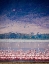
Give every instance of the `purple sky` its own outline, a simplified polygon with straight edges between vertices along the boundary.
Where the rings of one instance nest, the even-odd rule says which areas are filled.
[[[38,17],[38,15],[38,14],[33,15],[35,14],[29,14],[19,18],[19,19],[12,20],[8,19],[8,16],[7,18],[6,14],[2,16],[0,16],[1,19],[0,24],[0,33],[7,33],[12,32],[17,33],[15,32],[22,33],[33,33],[31,32],[38,33],[36,32],[43,33],[49,33],[49,16],[42,17]],[[35,16],[36,18],[33,17]],[[31,22],[28,22],[29,21]],[[37,17],[36,17],[36,16],[37,16]]]
[[[40,0],[42,1],[38,0],[28,0],[30,1],[26,0],[3,0],[5,1],[1,0],[0,1],[0,34],[3,33],[7,33],[12,32],[17,33],[15,32],[22,33],[32,33],[30,32],[38,33],[36,32],[45,33],[49,33],[49,1],[47,0]]]

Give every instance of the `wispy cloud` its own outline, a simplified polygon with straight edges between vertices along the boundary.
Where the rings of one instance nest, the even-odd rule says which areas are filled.
[[[49,16],[42,16],[42,17],[38,14],[30,14],[23,16],[19,17],[14,20],[13,20],[9,18],[5,15],[1,16],[0,19],[1,17],[0,24],[0,33],[5,33],[12,32],[25,33],[32,33],[30,32],[38,33],[36,32],[45,33],[49,33]],[[11,18],[15,17],[17,16],[14,16]]]
[[[28,24],[22,23],[20,23],[14,22],[14,24],[12,23],[6,25],[6,28],[2,29],[0,29],[0,33],[5,33],[12,32],[16,33],[14,32],[23,33],[32,33],[30,32],[38,33],[36,32],[45,33],[49,33],[49,29],[45,29],[40,26],[36,26],[38,25],[31,23],[33,24],[26,23]]]
[[[42,16],[39,14],[28,14],[30,15],[25,15],[25,16],[20,18],[21,21],[24,22],[34,23],[35,24],[42,27],[49,28],[49,16]]]

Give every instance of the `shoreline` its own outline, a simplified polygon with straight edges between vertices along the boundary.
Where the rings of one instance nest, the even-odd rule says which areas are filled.
[[[49,42],[49,40],[41,40],[29,39],[0,39],[0,42]]]

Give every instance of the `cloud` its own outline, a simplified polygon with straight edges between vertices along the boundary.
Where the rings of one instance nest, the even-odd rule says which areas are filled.
[[[49,16],[42,16],[42,17],[38,14],[30,14],[16,18],[17,19],[13,20],[7,17],[6,14],[1,16],[0,17],[1,21],[0,19],[0,33],[5,33],[12,32],[16,33],[14,32],[23,33],[32,33],[30,32],[38,33],[36,32],[45,33],[49,33]],[[17,16],[13,16],[12,18],[15,17]]]
[[[45,28],[49,28],[49,16],[40,16],[40,14],[28,14],[30,15],[25,15],[25,16],[20,18],[21,21],[23,22],[27,22],[32,23]]]
[[[7,27],[5,27],[0,27],[0,29],[3,29]]]
[[[5,33],[12,32],[17,33],[15,32],[22,33],[27,33],[28,34],[32,32],[37,33],[37,32],[44,33],[49,33],[49,29],[45,29],[40,26],[36,26],[38,25],[31,23],[33,24],[27,23],[20,23],[14,22],[9,24],[8,25],[7,23],[6,28],[2,29],[0,29],[0,33]]]

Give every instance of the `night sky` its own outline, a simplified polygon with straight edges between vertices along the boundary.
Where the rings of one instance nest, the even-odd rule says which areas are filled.
[[[15,32],[22,33],[32,33],[30,32],[38,33],[36,32],[43,33],[49,33],[49,0],[0,0],[0,33],[7,33],[12,32],[17,33]]]

